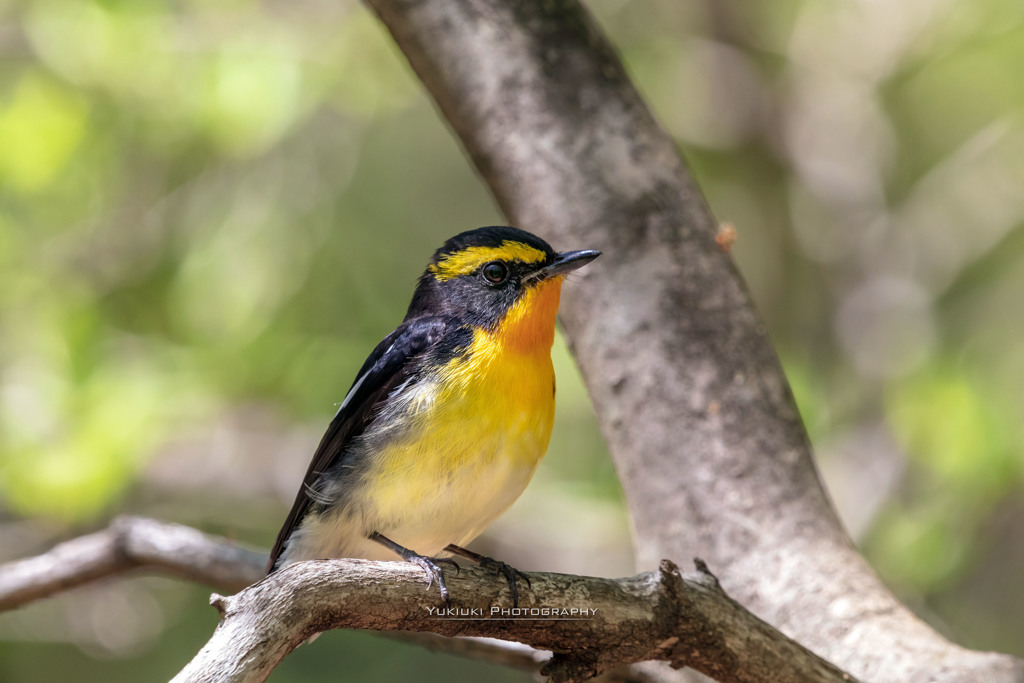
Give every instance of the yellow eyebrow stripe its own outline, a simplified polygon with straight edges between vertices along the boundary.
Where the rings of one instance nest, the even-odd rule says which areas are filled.
[[[496,260],[509,261],[519,261],[525,263],[540,263],[546,260],[547,256],[543,251],[519,242],[505,240],[499,247],[470,247],[447,255],[435,264],[431,264],[428,269],[434,275],[437,280],[442,281],[469,274],[485,263]]]

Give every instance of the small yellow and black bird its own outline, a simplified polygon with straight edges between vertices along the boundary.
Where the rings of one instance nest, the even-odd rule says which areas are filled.
[[[516,569],[463,548],[511,505],[525,488],[547,448],[554,417],[555,379],[550,354],[564,275],[594,260],[601,252],[589,250],[556,253],[544,240],[523,230],[499,226],[470,230],[453,237],[437,250],[419,281],[404,321],[374,349],[360,370],[315,453],[293,506],[272,548],[267,574],[288,564],[307,559],[342,557],[389,560],[397,555],[426,569],[429,585],[436,580],[445,602],[449,597],[439,563],[455,563],[437,553],[457,554],[494,568],[507,577],[513,601],[517,603]]]

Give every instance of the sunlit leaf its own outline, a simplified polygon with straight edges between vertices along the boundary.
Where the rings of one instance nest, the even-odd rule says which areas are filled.
[[[0,96],[0,163],[0,180],[21,191],[37,191],[46,187],[65,166],[85,134],[89,106],[81,97],[36,73],[28,72],[20,78],[17,85],[12,92]]]

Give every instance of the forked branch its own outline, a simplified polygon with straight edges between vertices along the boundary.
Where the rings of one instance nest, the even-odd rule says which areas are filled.
[[[478,636],[515,641],[555,653],[541,670],[554,681],[581,681],[633,662],[664,659],[677,667],[688,666],[722,681],[847,681],[853,679],[749,613],[721,590],[716,579],[698,562],[703,571],[683,577],[671,562],[663,562],[659,570],[617,580],[546,573],[529,573],[531,588],[521,596],[519,609],[512,609],[506,581],[477,566],[446,572],[452,603],[443,606],[433,591],[424,592],[423,570],[408,564],[348,559],[311,561],[292,565],[232,597],[213,596],[212,601],[223,617],[211,640],[174,680],[178,683],[217,681],[251,683],[265,680],[280,661],[307,638],[327,629],[350,628],[384,631],[427,631],[446,636]]]
[[[263,681],[280,660],[311,635],[330,629],[349,628],[394,632],[394,636],[449,653],[529,669],[540,667],[556,681],[578,681],[637,661],[662,660],[696,669],[723,681],[851,681],[848,676],[748,612],[725,594],[702,562],[696,574],[683,576],[671,562],[664,561],[658,571],[619,580],[545,573],[529,573],[531,588],[520,597],[521,612],[503,612],[510,604],[506,581],[476,566],[446,573],[452,596],[451,611],[445,611],[433,591],[424,591],[422,570],[406,563],[356,560],[320,560],[294,565],[263,579],[265,554],[182,525],[135,517],[120,517],[104,530],[62,543],[46,553],[0,566],[0,612],[107,577],[135,570],[165,573],[228,591],[252,584],[232,597],[213,596],[223,619],[208,644],[178,676],[177,681]],[[482,641],[440,636],[479,636],[515,642]]]

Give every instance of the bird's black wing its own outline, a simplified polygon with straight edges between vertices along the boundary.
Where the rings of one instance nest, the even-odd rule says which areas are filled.
[[[270,555],[267,572],[272,573],[289,537],[298,526],[314,501],[311,494],[321,474],[337,463],[344,454],[350,440],[362,433],[376,414],[377,409],[393,390],[410,377],[419,357],[438,343],[454,325],[442,317],[408,319],[380,343],[366,360],[316,450],[290,512],[278,535]]]

